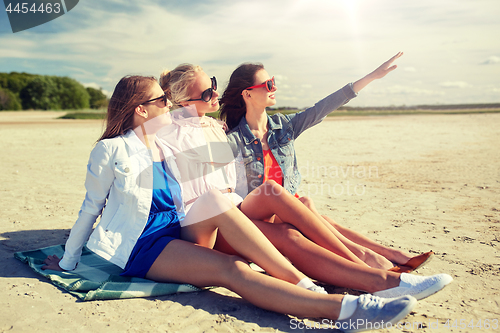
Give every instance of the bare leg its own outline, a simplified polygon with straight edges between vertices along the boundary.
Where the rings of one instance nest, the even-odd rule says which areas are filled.
[[[387,261],[392,261],[396,263],[403,264],[413,257],[411,255],[402,251],[390,248],[382,245],[355,231],[345,227],[337,223],[332,219],[326,216],[320,215],[311,199],[307,197],[301,197],[299,200],[303,202],[327,227],[355,254],[360,258],[365,258],[363,260],[373,267],[388,269],[393,266]],[[367,262],[379,263],[379,265],[373,264],[371,265]]]
[[[280,252],[292,262],[294,266],[311,278],[333,285],[365,291],[371,293],[382,290],[399,286],[400,282],[399,278],[400,274],[384,270],[367,267],[350,261],[331,252],[316,244],[304,236],[296,229],[287,223],[277,224],[272,224],[260,221],[253,221]]]
[[[368,267],[354,263],[331,252],[321,247],[305,237],[296,229],[288,223],[279,223],[275,224],[256,220],[252,220],[278,250],[292,262],[294,266],[311,278],[333,285],[365,291],[370,293],[399,286],[400,282],[399,273],[390,272],[386,270],[377,269]],[[217,239],[217,244],[216,249],[225,253],[234,254],[238,254],[225,242],[224,238],[219,235]]]
[[[312,292],[272,277],[253,271],[246,262],[235,256],[231,256],[187,242],[180,240],[173,240],[165,248],[153,264],[146,276],[149,279],[161,282],[178,282],[189,283],[200,287],[207,286],[223,286],[235,292],[251,303],[264,309],[304,317],[316,317],[336,319],[340,311],[342,295],[326,295]]]
[[[390,248],[378,243],[363,235],[353,230],[343,226],[337,223],[331,218],[326,216],[322,216],[323,218],[345,237],[355,243],[365,247],[372,250],[377,253],[383,256],[389,260],[398,264],[403,264],[412,258],[412,255],[403,251],[396,249]]]
[[[306,276],[298,271],[271,243],[247,217],[237,207],[233,206],[230,209],[217,216],[193,224],[189,224],[181,229],[182,239],[195,243],[208,248],[213,248],[218,230],[223,235],[228,242],[240,255],[253,261],[263,268],[271,275],[275,277],[291,283],[296,284]],[[215,201],[230,202],[218,190],[212,190],[199,197],[186,216],[186,220],[190,218],[190,214],[195,215],[199,215],[199,210],[203,210],[206,206],[214,205]]]
[[[241,205],[241,211],[251,219],[264,220],[275,214],[283,221],[291,224],[297,228],[307,237],[320,246],[358,264],[368,266],[354,254],[338,239],[334,233],[329,230],[328,226],[324,223],[310,210],[303,205],[295,198],[274,181],[268,181],[247,195]]]

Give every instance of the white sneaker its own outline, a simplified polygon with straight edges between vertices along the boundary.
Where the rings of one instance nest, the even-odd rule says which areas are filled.
[[[399,321],[408,315],[417,303],[417,300],[411,296],[405,296],[389,299],[377,297],[370,294],[364,294],[358,297],[357,307],[353,315],[346,319],[335,321],[335,328],[345,332],[357,332],[375,329],[391,328]]]
[[[314,292],[322,294],[328,294],[324,288],[320,286],[316,285],[312,286],[308,288],[307,289]]]
[[[453,280],[451,276],[447,274],[439,274],[431,276],[420,276],[403,273],[400,276],[400,286],[380,291],[374,292],[373,295],[386,298],[392,298],[404,295],[409,295],[414,297],[418,300],[425,298],[441,290]]]

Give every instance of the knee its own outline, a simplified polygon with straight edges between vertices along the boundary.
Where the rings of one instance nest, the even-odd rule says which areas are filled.
[[[227,203],[230,202],[228,198],[223,195],[219,190],[215,189],[210,189],[197,199],[197,201],[199,201],[206,205],[226,206]]]
[[[284,188],[275,181],[273,180],[267,180],[267,181],[263,183],[264,191],[265,194],[268,195],[278,195],[286,191]]]
[[[305,197],[300,197],[299,199],[307,208],[311,210],[315,209],[315,206],[313,200],[311,198],[304,196]]]
[[[298,244],[305,238],[301,232],[296,228],[292,225],[287,223],[281,223],[277,225],[280,230],[279,231],[280,236],[281,244],[288,245],[296,246]]]
[[[219,200],[224,197],[220,191],[216,189],[211,189],[209,190],[203,194],[204,197],[205,195],[208,199],[216,201],[217,200]]]
[[[252,270],[247,261],[238,256],[234,255],[227,255],[227,259],[224,268],[220,271],[220,275],[223,280],[222,282],[223,286],[227,288],[232,290],[232,282],[240,280],[244,278],[248,274],[252,272]]]

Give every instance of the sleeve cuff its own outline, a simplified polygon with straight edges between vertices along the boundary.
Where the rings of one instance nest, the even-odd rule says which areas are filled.
[[[349,88],[350,88],[351,92],[352,93],[354,97],[358,96],[358,93],[354,92],[353,85],[352,81],[351,83],[348,84]]]
[[[66,259],[63,255],[63,257],[59,263],[60,268],[64,269],[62,270],[70,271],[74,270],[76,267],[78,262],[75,262],[77,261]]]

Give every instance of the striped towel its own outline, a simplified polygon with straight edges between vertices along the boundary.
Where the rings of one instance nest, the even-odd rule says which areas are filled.
[[[63,272],[50,270],[42,270],[43,262],[48,255],[56,255],[61,258],[64,253],[64,245],[58,245],[31,251],[18,252],[13,255],[21,261],[26,263],[37,273],[46,277],[55,285],[63,289],[76,296],[83,301],[117,299],[141,297],[159,296],[184,292],[201,291],[201,289],[188,284],[164,283],[157,283],[153,281],[139,278],[120,276],[122,269],[97,255],[86,247],[83,248],[82,256],[77,268],[72,271]]]

